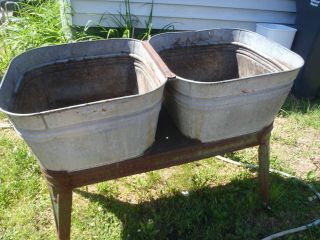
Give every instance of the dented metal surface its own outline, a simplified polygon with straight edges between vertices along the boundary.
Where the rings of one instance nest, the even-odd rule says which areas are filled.
[[[162,72],[159,62],[155,62],[141,41],[133,40],[118,39],[112,40],[79,43],[35,49],[20,55],[12,61],[0,88],[0,107],[9,117],[17,131],[25,140],[38,158],[43,168],[58,171],[62,170],[72,171],[90,168],[139,156],[153,143],[163,94],[163,89],[167,78]]]
[[[276,115],[280,109],[292,86],[294,80],[303,64],[302,58],[289,50],[253,32],[236,29],[216,29],[201,31],[169,33],[160,34],[151,38],[149,42],[162,58],[173,73],[177,75],[176,79],[168,83],[165,90],[165,105],[180,131],[186,136],[206,142],[215,141],[250,133],[255,132],[272,123]]]

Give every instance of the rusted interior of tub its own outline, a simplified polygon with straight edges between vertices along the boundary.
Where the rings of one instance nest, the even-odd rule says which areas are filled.
[[[32,113],[56,109],[81,104],[102,100],[115,98],[139,94],[143,94],[154,89],[157,85],[154,79],[146,66],[141,61],[129,56],[117,56],[115,57],[88,59],[77,61],[62,62],[36,68],[24,74],[15,95],[11,111],[18,113]]]
[[[180,47],[164,50],[159,53],[162,58],[171,70],[173,72],[177,75],[186,79],[189,79],[201,82],[214,82],[233,79],[256,76],[263,74],[281,71],[281,68],[276,64],[265,58],[254,51],[248,48],[234,44],[219,44],[215,45],[198,46],[186,47]]]

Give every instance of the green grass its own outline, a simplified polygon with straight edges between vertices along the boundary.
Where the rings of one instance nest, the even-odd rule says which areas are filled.
[[[305,100],[298,100],[292,97],[290,97],[286,102],[283,107],[281,113],[280,111],[280,116],[288,118],[293,120],[297,122],[300,126],[305,127],[311,127],[318,130],[320,129],[320,99],[314,100],[315,101]]]
[[[88,22],[87,27],[73,27],[73,40],[66,37],[63,31],[60,16],[60,8],[59,1],[51,0],[28,0],[21,4],[21,10],[16,12],[14,17],[10,19],[10,23],[2,25],[0,29],[0,77],[3,75],[11,59],[24,51],[38,47],[66,43],[70,41],[76,41],[95,40],[113,38],[128,38],[132,37],[144,40],[148,39],[154,31],[152,28],[153,6],[153,1],[150,5],[150,12],[148,17],[144,24],[146,29],[135,29],[136,17],[131,14],[130,4],[130,0],[125,0],[125,13],[120,13],[112,16],[107,20],[113,22],[118,28],[106,28],[101,25],[101,21],[106,20],[104,15],[99,22]],[[172,30],[175,28],[170,24],[163,27],[160,32]]]
[[[0,31],[0,75],[3,74],[10,60],[15,56],[29,49],[41,46],[65,43],[67,41],[61,28],[59,13],[59,5],[53,1],[33,1],[33,4],[22,4],[22,10],[16,13],[16,18],[12,19],[12,23],[1,26]]]
[[[259,187],[256,172],[221,162],[214,158],[210,158],[198,162],[106,182],[89,186],[88,192],[85,188],[77,189],[74,194],[72,222],[72,239],[259,239],[276,232],[311,222],[320,217],[320,205],[318,201],[309,201],[308,197],[313,195],[309,189],[299,182],[272,174],[270,191],[272,207],[271,213],[262,209],[259,194]],[[34,156],[26,145],[12,129],[0,129],[0,240],[23,239],[56,239],[54,223],[48,191],[37,162]],[[291,97],[286,102],[275,123],[275,127],[272,136],[271,167],[299,176],[312,183],[320,191],[319,159],[320,153],[319,137],[320,133],[320,101],[297,100]],[[19,21],[13,22],[4,28],[0,28],[0,76],[4,73],[11,58],[26,50],[41,46],[58,44],[68,42],[62,33],[59,15],[59,5],[55,0],[29,2],[19,14]],[[228,156],[242,162],[257,163],[256,147],[228,154]],[[302,233],[291,235],[280,239],[320,239],[320,227],[316,227]],[[108,29],[100,36],[96,36],[87,29],[78,29],[76,39],[87,40],[109,36]],[[0,113],[0,121],[5,121],[5,116]],[[151,33],[151,27],[145,33]],[[149,21],[146,26],[152,27]],[[148,35],[141,34],[145,39]]]
[[[2,120],[6,118],[5,114],[1,112],[0,113],[0,120]]]

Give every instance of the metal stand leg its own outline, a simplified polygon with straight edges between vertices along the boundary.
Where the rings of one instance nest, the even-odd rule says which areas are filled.
[[[259,146],[258,152],[259,164],[259,177],[261,192],[262,201],[264,206],[268,209],[270,208],[269,205],[269,174],[270,160],[269,162],[270,154],[270,134],[269,134],[263,139],[265,139]]]
[[[53,211],[59,240],[70,240],[71,221],[72,199],[72,190],[64,190],[60,191],[53,187],[49,186],[50,193]]]

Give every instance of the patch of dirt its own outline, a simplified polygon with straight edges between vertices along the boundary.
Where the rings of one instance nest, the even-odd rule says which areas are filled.
[[[0,129],[5,129],[13,127],[12,126],[10,122],[7,118],[3,118],[5,119],[0,119]]]
[[[277,118],[275,121],[274,134],[277,139],[285,140],[285,142],[274,140],[271,146],[273,151],[279,158],[288,162],[290,168],[295,172],[297,176],[305,178],[310,171],[315,171],[316,178],[319,180],[320,178],[320,131],[312,128],[300,128],[298,124],[292,124],[288,119],[284,118]]]

